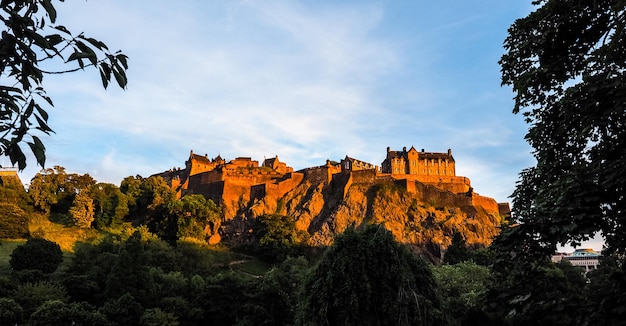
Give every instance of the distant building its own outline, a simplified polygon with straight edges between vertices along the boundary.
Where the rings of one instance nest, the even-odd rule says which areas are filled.
[[[573,253],[569,254],[563,253],[558,253],[552,256],[552,261],[557,263],[563,260],[567,260],[574,266],[582,267],[585,273],[598,268],[599,262],[601,257],[600,253],[591,249],[576,249]]]
[[[346,157],[345,158],[341,160],[341,164],[342,172],[346,172],[366,170],[377,170],[377,167],[375,165],[350,157],[346,155]]]
[[[394,175],[402,175],[406,174],[411,175],[436,176],[455,176],[455,162],[450,148],[447,153],[431,152],[426,152],[422,149],[419,153],[413,146],[407,151],[405,146],[402,151],[392,151],[389,146],[387,149],[387,156],[381,165],[382,173],[388,173]]]

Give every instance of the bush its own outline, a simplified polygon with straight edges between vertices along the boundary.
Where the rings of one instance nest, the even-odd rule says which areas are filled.
[[[14,239],[27,237],[29,233],[28,227],[29,219],[26,213],[17,205],[10,203],[0,203],[0,220],[0,238],[9,238]]]
[[[350,227],[342,234],[336,237],[333,245],[328,249],[315,269],[305,278],[298,314],[299,324],[306,325],[444,325],[445,321],[436,292],[436,284],[429,266],[424,260],[416,256],[405,247],[397,242],[390,231],[386,230],[382,225],[369,225],[360,232]]]
[[[23,245],[18,247],[12,252],[10,262],[11,267],[15,270],[18,271],[29,269],[30,270],[40,270],[45,273],[51,273],[55,271],[63,260],[63,254],[59,245],[54,242],[39,238],[31,238]]]
[[[9,298],[0,298],[0,320],[3,324],[10,325],[17,325],[22,322],[23,316],[23,310],[21,306],[14,300]]]

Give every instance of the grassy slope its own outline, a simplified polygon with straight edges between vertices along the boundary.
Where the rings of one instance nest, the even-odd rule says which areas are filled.
[[[9,263],[11,254],[16,247],[25,243],[25,240],[5,240],[0,242],[0,275],[7,274],[11,273],[11,268]]]
[[[80,242],[84,242],[91,243],[105,236],[103,233],[93,229],[82,229],[74,227],[70,227],[49,221],[45,216],[36,214],[32,216],[29,228],[31,235],[39,236],[59,244],[64,253],[64,260],[59,269],[59,272],[63,270],[65,266],[73,257],[75,243]],[[253,257],[233,252],[229,250],[224,246],[217,246],[210,248],[205,243],[201,245],[211,251],[214,261],[228,269],[250,275],[260,276],[270,269],[270,265]],[[5,275],[11,273],[11,268],[9,262],[11,254],[16,247],[26,242],[25,239],[9,240],[0,241],[0,275]]]

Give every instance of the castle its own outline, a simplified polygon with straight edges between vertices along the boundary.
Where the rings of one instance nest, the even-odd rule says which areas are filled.
[[[344,194],[353,183],[364,182],[393,182],[400,185],[410,192],[419,192],[430,191],[434,193],[466,194],[470,205],[479,205],[488,210],[507,214],[508,204],[499,204],[489,197],[484,197],[474,193],[468,178],[456,175],[455,162],[450,149],[443,153],[418,151],[412,146],[408,151],[405,146],[402,151],[392,151],[388,146],[386,157],[379,167],[375,165],[347,156],[339,162],[326,161],[326,164],[295,171],[285,163],[280,161],[278,156],[264,160],[261,165],[249,157],[238,157],[228,162],[219,155],[211,160],[207,155],[198,155],[191,151],[184,169],[176,168],[154,175],[162,177],[175,191],[178,197],[188,194],[201,194],[222,205],[224,219],[230,219],[236,216],[242,202],[248,202],[270,197],[277,200],[302,183],[306,181],[313,185],[320,184],[327,185],[340,178]]]

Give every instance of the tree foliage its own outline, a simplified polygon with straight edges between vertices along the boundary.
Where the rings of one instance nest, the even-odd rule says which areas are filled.
[[[49,326],[70,325],[108,326],[110,324],[104,315],[88,304],[84,303],[68,303],[58,300],[52,300],[43,302],[31,316],[30,320],[33,325]]]
[[[69,209],[68,213],[74,222],[74,224],[80,228],[90,228],[92,223],[94,220],[94,206],[92,198],[85,192],[82,192],[75,195],[73,200],[72,205]]]
[[[183,197],[179,200],[172,200],[167,205],[168,213],[172,218],[177,220],[176,228],[177,230],[176,234],[177,238],[186,237],[194,237],[200,239],[205,239],[205,230],[208,226],[209,230],[220,220],[221,210],[211,199],[207,200],[203,195],[197,194],[191,194]]]
[[[31,180],[28,192],[36,208],[45,213],[52,213],[67,214],[77,194],[88,191],[97,182],[88,174],[67,173],[64,167],[59,166],[55,166],[51,169],[46,169],[35,175]]]
[[[559,313],[569,310],[584,311],[585,301],[577,296],[581,293],[580,283],[570,281],[562,265],[555,269],[547,260],[558,244],[570,244],[575,246],[599,233],[605,238],[605,255],[626,253],[626,167],[624,163],[626,149],[626,0],[581,1],[575,0],[539,0],[533,2],[538,9],[511,25],[504,45],[507,52],[500,59],[503,85],[511,85],[515,95],[514,113],[521,113],[529,125],[526,139],[532,147],[536,165],[522,171],[513,196],[513,224],[503,229],[493,246],[499,254],[494,269],[498,284],[495,290],[498,304],[505,306],[514,324],[584,324],[581,315]],[[553,316],[560,316],[561,320],[549,319]]]
[[[0,298],[0,320],[7,325],[17,325],[21,323],[23,319],[23,309],[14,299],[10,298]]]
[[[128,197],[121,192],[120,188],[112,184],[106,183],[97,183],[90,188],[89,195],[93,201],[94,219],[95,226],[100,229],[104,227],[116,226],[122,223],[125,217],[129,214]]]
[[[253,233],[257,240],[256,251],[263,259],[272,262],[279,262],[284,260],[289,256],[296,256],[303,241],[308,237],[308,233],[296,230],[296,221],[294,217],[277,214],[266,214],[258,216],[253,227]]]
[[[28,237],[29,233],[28,224],[29,220],[28,216],[21,208],[14,204],[4,203],[0,203],[0,238],[14,238],[12,239]]]
[[[32,1],[14,0],[7,0],[0,3],[0,19],[5,27],[1,30],[0,49],[0,75],[3,81],[0,87],[0,154],[7,155],[13,164],[17,164],[20,170],[26,168],[26,157],[21,146],[26,143],[34,155],[38,164],[43,167],[45,162],[45,148],[39,137],[34,134],[35,130],[44,134],[49,134],[54,131],[48,126],[47,106],[53,106],[53,100],[47,95],[44,85],[44,75],[74,72],[91,66],[98,70],[104,87],[107,88],[113,77],[121,89],[126,87],[127,56],[119,51],[115,52],[110,51],[106,44],[83,33],[74,34],[63,26],[57,24],[57,12],[52,0],[36,0]],[[55,70],[59,63],[69,65],[67,70]]]
[[[63,260],[63,254],[60,247],[57,243],[45,239],[37,238],[31,238],[23,245],[16,247],[11,255],[10,264],[14,270],[40,270],[45,273],[51,273],[55,271]]]
[[[437,290],[440,295],[443,307],[446,312],[451,325],[470,325],[470,319],[475,315],[471,314],[479,310],[482,303],[482,297],[485,293],[490,279],[490,272],[488,268],[469,261],[464,261],[454,264],[446,264],[433,268],[433,273],[434,277],[437,282]]]
[[[429,267],[423,260],[415,256],[404,247],[395,241],[392,234],[381,225],[369,225],[361,233],[352,228],[336,238],[334,243],[327,251],[317,267],[305,282],[303,293],[300,323],[306,325],[438,325],[443,323],[439,300],[435,291],[435,282]]]
[[[523,171],[513,196],[513,212],[521,226],[509,229],[504,237],[512,236],[510,243],[519,252],[525,242],[513,241],[518,235],[532,237],[544,250],[541,254],[553,252],[556,243],[575,245],[599,232],[605,237],[609,252],[624,251],[626,247],[626,229],[625,200],[626,172],[624,163],[626,146],[626,2],[621,0],[582,1],[541,0],[533,2],[541,7],[513,24],[505,41],[506,54],[500,60],[503,84],[512,86],[515,96],[514,113],[522,112],[530,127],[526,139],[533,148],[537,164]]]

